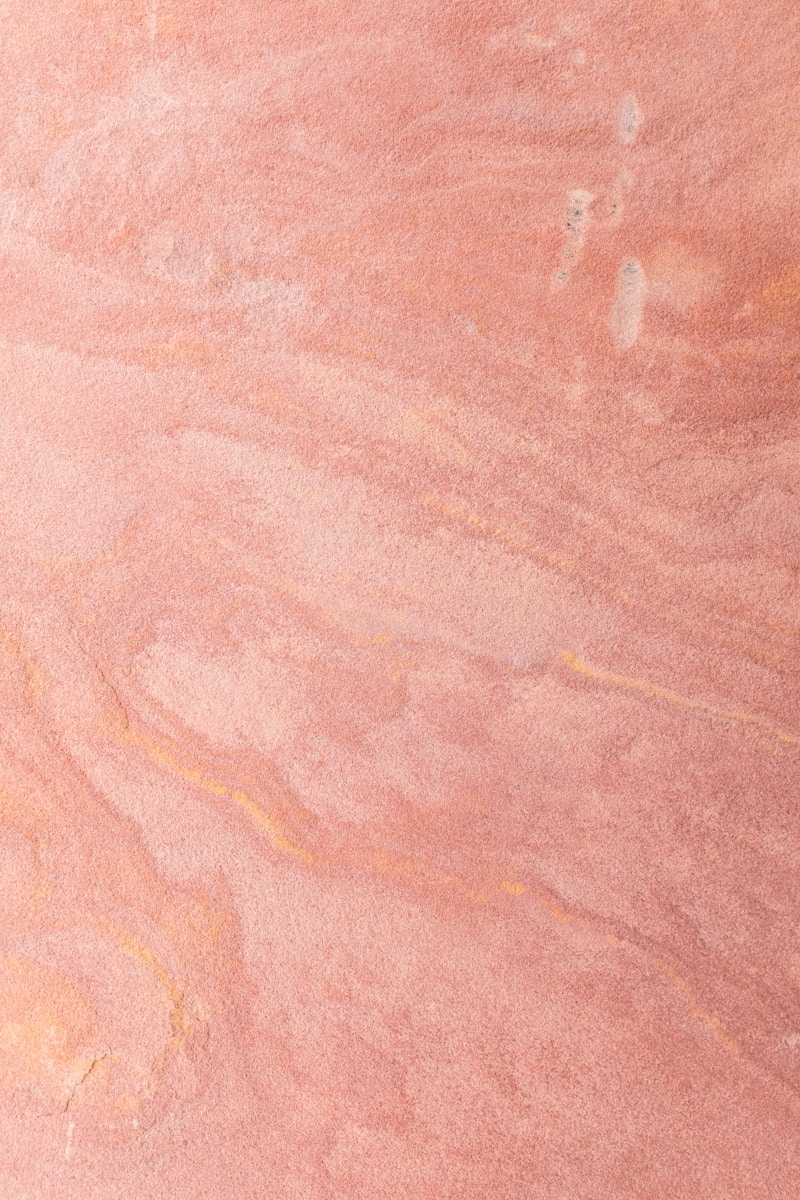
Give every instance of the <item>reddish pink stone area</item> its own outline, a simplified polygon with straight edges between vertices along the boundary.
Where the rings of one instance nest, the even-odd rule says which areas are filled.
[[[1,0],[0,40],[0,1195],[5,1200],[796,1200],[800,1192],[800,73],[800,6],[787,0],[492,0]]]

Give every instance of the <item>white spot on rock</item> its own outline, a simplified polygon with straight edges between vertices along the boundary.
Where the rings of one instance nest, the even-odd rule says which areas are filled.
[[[594,199],[594,195],[586,189],[573,189],[568,192],[566,219],[566,236],[560,264],[554,275],[553,286],[560,287],[567,282],[573,265],[577,262],[584,244],[590,218],[589,209]]]
[[[621,142],[625,145],[631,145],[635,141],[641,122],[641,115],[636,97],[633,93],[627,93],[622,97],[618,115],[618,132]]]
[[[633,176],[627,168],[623,168],[615,180],[608,204],[608,226],[615,229],[621,222],[624,210],[626,197],[633,185]]]
[[[629,259],[624,262],[619,273],[616,294],[611,316],[611,330],[618,347],[623,350],[631,348],[637,340],[641,324],[646,288],[646,280],[643,268],[637,259]]]

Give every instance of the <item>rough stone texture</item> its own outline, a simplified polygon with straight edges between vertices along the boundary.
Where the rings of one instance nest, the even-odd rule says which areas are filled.
[[[13,1200],[797,1200],[800,1172],[800,785],[798,335],[800,311],[800,8],[787,0],[591,0],[477,3],[416,0],[2,0],[0,25],[0,1195]]]

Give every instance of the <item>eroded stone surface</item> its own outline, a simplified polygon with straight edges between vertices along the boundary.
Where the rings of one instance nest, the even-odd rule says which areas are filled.
[[[253,0],[8,0],[0,6],[0,520],[0,1192],[13,1200],[477,1198],[774,1200],[796,1196],[800,1156],[798,557],[798,15],[789,3],[499,4],[257,3]]]

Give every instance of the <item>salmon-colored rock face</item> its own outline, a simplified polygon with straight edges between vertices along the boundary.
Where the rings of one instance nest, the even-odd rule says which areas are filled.
[[[0,1196],[16,1200],[796,1200],[800,1186],[800,440],[800,83],[800,9],[786,0],[459,2],[452,0],[3,0],[0,24]]]

